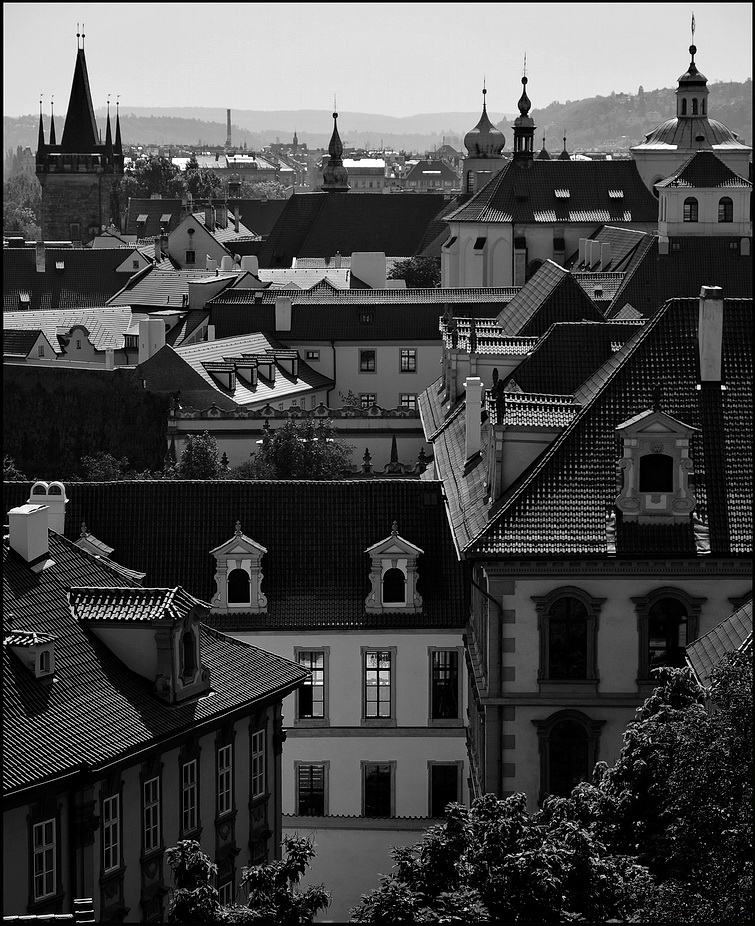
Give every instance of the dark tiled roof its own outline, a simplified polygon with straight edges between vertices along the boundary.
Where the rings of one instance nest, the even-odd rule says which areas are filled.
[[[69,594],[69,602],[73,617],[78,621],[102,623],[119,623],[150,622],[163,619],[182,620],[196,607],[210,607],[207,603],[196,599],[179,586],[174,588],[108,588],[71,586]]]
[[[403,194],[318,192],[294,195],[289,198],[279,219],[260,252],[260,267],[290,266],[293,257],[333,257],[337,251],[346,256],[356,251],[378,251],[396,256],[410,256],[415,254],[424,237],[427,228],[447,201],[442,194]]]
[[[180,199],[152,199],[130,198],[127,214],[126,234],[138,235],[142,238],[153,238],[162,232],[161,219],[166,214],[170,214],[170,220],[167,226],[167,232],[171,231],[178,226],[182,218],[182,203]],[[146,216],[146,223],[143,225],[137,221],[140,216]]]
[[[12,614],[12,628],[36,630],[56,636],[55,681],[52,686],[39,682],[20,662],[8,647],[4,645],[3,698],[3,778],[5,792],[35,784],[80,769],[83,763],[103,764],[158,742],[172,734],[187,733],[202,721],[213,719],[280,691],[287,693],[303,677],[300,669],[289,661],[231,639],[203,626],[200,641],[202,660],[209,668],[214,696],[169,707],[152,694],[150,682],[127,668],[105,645],[70,614],[67,589],[74,585],[110,589],[117,585],[128,588],[127,595],[133,595],[136,589],[96,558],[79,549],[72,542],[50,532],[50,552],[54,565],[34,575],[22,560],[4,542],[4,625]]]
[[[718,157],[710,151],[696,151],[676,172],[655,185],[660,188],[719,188],[728,187],[751,188],[751,182],[739,176],[733,171]]]
[[[238,407],[231,397],[227,396],[214,386],[209,383],[180,356],[172,346],[166,345],[137,367],[147,384],[147,389],[153,393],[173,395],[180,392],[180,404],[199,409],[209,409],[213,404],[222,409],[234,409]]]
[[[29,354],[40,335],[45,334],[41,328],[21,329],[3,328],[3,355],[21,356],[25,357]]]
[[[702,684],[707,684],[714,669],[727,654],[738,651],[751,651],[753,626],[752,617],[753,604],[751,598],[710,631],[696,640],[686,648],[686,657],[689,664]]]
[[[547,260],[496,317],[504,334],[526,336],[536,336],[545,333],[551,325],[558,321],[603,320],[603,316],[584,290],[569,272],[552,261]]]
[[[263,590],[268,600],[268,615],[255,615],[246,621],[246,628],[365,626],[413,626],[463,627],[465,616],[462,577],[444,511],[440,483],[398,478],[389,480],[317,482],[223,481],[160,481],[67,484],[66,534],[77,536],[81,522],[118,551],[119,561],[130,568],[147,570],[146,585],[171,588],[177,583],[199,599],[210,600],[214,592],[215,561],[209,552],[232,537],[238,519],[245,534],[268,550],[262,560]],[[369,589],[370,557],[363,551],[389,535],[395,519],[401,536],[425,551],[418,559],[419,593],[424,597],[421,616],[370,617],[363,612]],[[28,483],[5,483],[5,505],[25,504],[32,483]]]
[[[461,204],[470,198],[466,193],[454,197],[447,203],[443,207],[433,220],[429,224],[419,245],[416,254],[424,256],[440,256],[442,245],[448,237],[448,226],[446,222],[446,216],[458,209]]]
[[[634,161],[586,161],[534,160],[527,169],[522,169],[512,160],[481,190],[455,212],[447,216],[447,221],[523,223],[599,223],[614,224],[618,222],[644,223],[657,221],[657,202],[640,178]]]
[[[128,280],[129,274],[115,270],[128,259],[134,248],[61,248],[45,247],[45,272],[37,272],[35,248],[3,248],[3,299],[5,312],[21,309],[19,293],[24,292],[30,295],[29,309],[72,308],[87,305],[104,305]],[[62,271],[55,267],[62,263]]]
[[[669,298],[698,297],[702,286],[718,285],[722,287],[727,298],[752,298],[752,256],[741,254],[740,239],[724,237],[693,237],[670,238],[667,255],[659,253],[659,239],[653,236],[651,245],[625,279],[606,314],[607,318],[613,318],[628,304],[645,317],[651,317]]]
[[[588,240],[593,240],[610,245],[611,257],[610,263],[606,270],[611,273],[625,273],[630,272],[652,244],[654,236],[633,229],[616,227],[606,225],[597,230]],[[573,272],[591,270],[590,261],[579,261],[579,252],[578,250],[565,261],[565,266]],[[597,276],[602,276],[606,271],[604,271]],[[595,275],[593,270],[590,275]]]
[[[217,275],[214,270],[198,269],[166,270],[154,267],[150,267],[127,283],[123,289],[114,295],[109,301],[108,305],[121,305],[148,306],[158,308],[172,308],[188,306],[189,300],[189,283],[219,277],[225,279],[230,284],[238,278],[238,272],[220,271]]]

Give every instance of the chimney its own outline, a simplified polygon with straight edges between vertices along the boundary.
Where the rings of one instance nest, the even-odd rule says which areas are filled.
[[[10,547],[35,571],[41,571],[49,555],[48,522],[49,510],[46,505],[26,504],[10,510],[8,514],[9,521]]]
[[[241,257],[241,268],[243,271],[247,271],[257,276],[259,271],[258,257],[255,255],[246,255]]]
[[[722,337],[724,302],[722,288],[717,286],[703,286],[700,293],[699,302],[698,341],[701,382],[709,382],[720,383],[722,378]]]
[[[239,233],[240,221],[239,209],[237,205],[233,210],[234,218],[235,231],[237,234]]]
[[[579,238],[579,252],[578,261],[579,265],[584,265],[586,260],[586,246],[587,238]]]
[[[277,296],[275,303],[275,326],[276,332],[286,332],[291,330],[292,300],[290,296]]]
[[[669,255],[669,238],[666,236],[659,236],[658,243],[658,251],[659,255]]]
[[[207,205],[204,212],[205,216],[205,226],[211,234],[214,230],[214,210],[212,205]]]
[[[35,247],[36,252],[35,256],[36,266],[36,273],[45,273],[45,241],[37,241]]]
[[[57,481],[49,482],[41,481],[34,482],[26,505],[38,506],[44,503],[48,509],[47,523],[49,528],[60,534],[64,534],[65,528],[65,511],[68,501],[63,483]]]
[[[466,433],[465,448],[467,461],[480,452],[481,448],[481,417],[483,382],[480,377],[473,376],[465,379],[464,384],[466,392]]]
[[[599,241],[593,239],[589,239],[586,244],[588,251],[588,265],[590,269],[597,268],[600,260],[600,248],[601,246]]]
[[[159,318],[147,318],[139,321],[139,344],[138,363],[141,364],[152,356],[165,345],[165,326],[163,321]]]
[[[227,204],[223,203],[216,206],[216,222],[222,229],[226,229],[228,224],[228,213]]]
[[[114,348],[106,348],[105,353],[105,369],[109,371],[115,369],[115,365]]]
[[[207,336],[206,341],[215,341],[215,325],[211,324],[208,324],[207,329]]]
[[[233,259],[231,255],[223,255],[221,259],[220,268],[223,271],[233,271]]]
[[[217,263],[214,259],[209,256],[211,255],[206,255],[206,270],[211,271],[217,269]]]
[[[602,271],[606,271],[611,262],[612,257],[611,254],[611,247],[610,242],[603,242],[600,246],[600,268]]]
[[[159,263],[162,259],[162,244],[161,237],[159,236],[154,239],[155,257],[155,263]]]
[[[335,268],[337,269],[341,269],[341,255],[340,251],[336,251],[335,258]]]

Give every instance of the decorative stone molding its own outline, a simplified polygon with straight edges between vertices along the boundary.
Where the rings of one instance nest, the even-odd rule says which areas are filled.
[[[370,555],[371,561],[370,579],[371,589],[366,599],[365,610],[369,613],[399,612],[420,613],[422,609],[422,599],[417,590],[417,559],[424,551],[398,535],[398,524],[394,520],[390,536],[368,548],[365,552]]]
[[[265,613],[267,609],[267,599],[261,590],[261,584],[264,577],[261,568],[261,558],[268,550],[244,534],[241,529],[241,524],[237,520],[234,537],[209,552],[216,558],[216,569],[215,576],[216,590],[211,601],[213,613],[223,613],[227,614],[237,612]]]

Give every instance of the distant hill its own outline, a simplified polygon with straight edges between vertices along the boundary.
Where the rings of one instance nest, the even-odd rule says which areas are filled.
[[[556,102],[531,112],[537,126],[535,146],[538,151],[545,133],[547,150],[559,153],[566,133],[568,151],[613,147],[625,148],[640,142],[646,133],[675,113],[674,88],[646,91],[639,87],[637,94],[618,93],[576,101]],[[463,136],[479,119],[480,112],[421,114],[401,118],[374,114],[342,112],[339,116],[339,132],[346,146],[426,152],[446,142],[461,150]],[[226,141],[226,110],[221,108],[121,108],[122,137],[126,144],[221,145]],[[300,141],[312,148],[326,148],[332,131],[332,113],[322,110],[268,111],[232,110],[232,143],[256,150],[270,143],[290,141],[295,130]],[[752,81],[726,82],[710,84],[709,114],[735,131],[748,144],[752,139]],[[21,145],[36,149],[38,116],[30,115],[16,118],[4,117],[4,150]],[[507,149],[513,145],[512,116],[490,114],[504,133]],[[104,111],[96,112],[104,135]],[[58,117],[58,135],[62,134],[63,119]]]

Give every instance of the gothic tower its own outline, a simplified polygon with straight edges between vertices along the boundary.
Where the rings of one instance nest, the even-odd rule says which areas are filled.
[[[69,240],[86,243],[99,233],[103,225],[120,225],[117,188],[124,171],[124,164],[119,119],[116,114],[115,142],[112,136],[108,103],[105,144],[101,141],[95,120],[83,44],[85,35],[77,33],[78,48],[70,97],[61,142],[56,144],[52,118],[49,144],[45,144],[43,127],[40,119],[39,141],[36,159],[36,175],[42,187],[42,236],[44,240]]]

